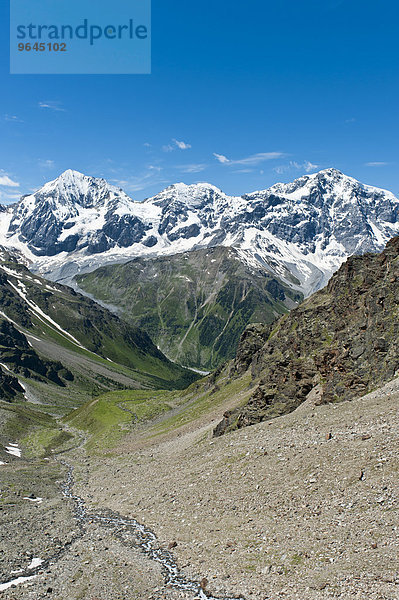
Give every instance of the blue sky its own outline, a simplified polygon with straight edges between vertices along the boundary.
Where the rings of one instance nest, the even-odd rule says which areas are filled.
[[[152,1],[152,75],[9,75],[8,2],[0,3],[0,202],[7,203],[35,189],[68,168],[107,178],[138,200],[152,195],[173,182],[209,181],[232,195],[265,188],[278,181],[290,181],[301,174],[332,166],[367,183],[390,189],[399,195],[398,162],[399,105],[398,48],[399,7],[397,0],[250,0],[242,4],[218,0],[190,3],[186,0]]]

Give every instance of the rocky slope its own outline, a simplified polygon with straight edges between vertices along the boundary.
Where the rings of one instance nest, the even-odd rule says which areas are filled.
[[[235,356],[240,335],[249,322],[271,322],[297,304],[302,297],[261,269],[246,264],[238,251],[233,248],[218,247],[151,259],[138,258],[125,264],[102,267],[91,273],[77,277],[78,286],[96,298],[120,308],[123,318],[145,330],[166,355],[181,364],[208,370]]]
[[[119,189],[108,184],[105,180],[88,177],[75,171],[67,171],[35,193],[24,198],[0,217],[0,243],[18,250],[31,261],[33,269],[58,281],[68,281],[78,272],[91,270],[108,262],[122,262],[137,256],[157,256],[222,245],[239,249],[257,268],[261,267],[307,295],[326,284],[331,275],[349,255],[380,250],[391,237],[399,232],[399,200],[390,192],[362,184],[334,169],[327,169],[314,174],[304,176],[289,184],[277,184],[268,189],[237,197],[229,196],[214,186],[204,183],[192,185],[174,184],[145,202],[134,202]]]
[[[223,420],[214,431],[216,435],[292,411],[310,395],[318,397],[318,404],[346,400],[360,396],[394,377],[399,369],[398,339],[399,335],[399,236],[389,242],[381,254],[350,258],[332,278],[326,287],[309,298],[274,325],[252,327],[244,333],[231,371],[238,375],[249,368],[258,386],[245,406],[225,414]]]
[[[306,403],[290,414],[212,440],[214,410],[184,428],[168,429],[164,437],[160,437],[157,423],[147,425],[147,431],[135,429],[114,449],[114,456],[91,457],[89,484],[79,486],[82,494],[88,497],[95,508],[106,507],[133,516],[155,532],[163,547],[174,546],[172,551],[188,577],[208,579],[207,592],[220,598],[242,597],[248,600],[283,598],[290,600],[315,600],[361,598],[392,600],[397,593],[397,513],[399,505],[397,482],[398,465],[399,383],[397,379],[384,388],[353,402],[317,406],[314,402]],[[58,568],[51,581],[58,587],[66,572]],[[169,598],[166,586],[153,595],[154,600]],[[193,595],[181,596],[193,600]]]
[[[0,316],[10,324],[6,325],[9,329],[13,327],[15,348],[13,352],[9,349],[4,354],[2,362],[13,362],[15,368],[23,367],[29,356],[28,344],[40,345],[42,354],[49,358],[54,349],[49,350],[54,345],[79,354],[84,358],[100,359],[103,363],[107,362],[125,366],[136,373],[139,381],[142,376],[150,379],[154,387],[184,387],[196,378],[194,374],[172,363],[159,351],[145,332],[122,321],[108,310],[67,287],[49,282],[37,276],[33,276],[28,269],[4,251],[0,259]],[[15,343],[18,328],[23,334],[20,343]],[[26,334],[29,340],[23,339]]]

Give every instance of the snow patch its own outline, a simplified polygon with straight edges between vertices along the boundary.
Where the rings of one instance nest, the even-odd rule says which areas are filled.
[[[18,444],[10,443],[9,444],[9,445],[5,447],[5,451],[9,454],[16,457],[20,458],[21,456],[22,451],[21,450],[18,446]]]
[[[29,570],[34,569],[40,566],[43,562],[43,560],[39,558],[32,558],[31,562],[27,567]]]
[[[0,585],[0,591],[4,591],[14,586],[16,586],[26,582],[32,580],[38,576],[36,575],[32,575],[34,576],[19,577],[8,582],[1,584]]]
[[[43,502],[43,498],[37,497],[33,498],[29,497],[24,497],[23,499],[27,500],[34,503],[41,504]]]

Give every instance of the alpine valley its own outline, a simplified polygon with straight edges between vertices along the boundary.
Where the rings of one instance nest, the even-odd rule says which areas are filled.
[[[241,331],[249,322],[270,322],[324,285],[348,256],[381,251],[387,241],[399,232],[399,200],[390,192],[362,184],[334,169],[327,169],[311,175],[306,175],[288,184],[277,184],[266,190],[230,197],[211,184],[173,185],[143,202],[135,202],[121,190],[104,181],[70,170],[0,213],[0,243],[20,255],[32,271],[54,281],[75,285],[74,276],[79,275],[78,284],[82,290],[120,312],[120,316],[143,328],[169,357],[183,364],[203,370],[214,368],[227,359],[233,358]],[[124,267],[119,265],[133,260]]]
[[[397,594],[399,427],[399,200],[390,192],[364,185],[332,168],[266,190],[232,198],[210,184],[173,185],[145,202],[137,202],[103,180],[68,171],[33,194],[0,211],[0,573],[0,592],[6,600],[261,600],[284,597],[288,600],[342,599],[393,600]]]

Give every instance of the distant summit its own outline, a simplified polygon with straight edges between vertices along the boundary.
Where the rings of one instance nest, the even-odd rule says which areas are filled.
[[[326,169],[317,173],[305,175],[287,184],[278,183],[270,188],[239,196],[228,196],[216,187],[207,183],[189,185],[178,183],[168,187],[155,196],[143,202],[135,202],[121,190],[102,179],[90,177],[76,171],[68,170],[0,215],[0,244],[18,250],[31,261],[32,268],[56,280],[70,281],[73,275],[111,262],[124,262],[134,257],[171,255],[196,249],[220,246],[233,247],[245,253],[246,260],[278,277],[291,287],[308,295],[323,286],[349,255],[381,251],[388,240],[399,233],[399,200],[388,191],[363,184],[335,169]]]

